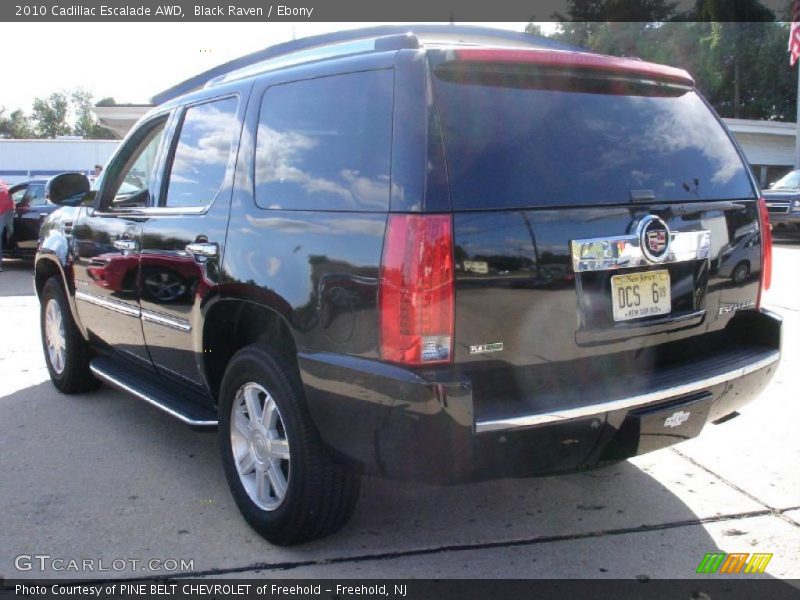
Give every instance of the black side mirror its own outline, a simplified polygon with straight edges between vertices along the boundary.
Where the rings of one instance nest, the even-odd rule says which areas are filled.
[[[72,172],[70,173],[63,173],[55,176],[48,181],[45,191],[45,194],[52,204],[67,206],[77,206],[83,203],[86,196],[90,191],[91,185],[88,179],[84,174]]]

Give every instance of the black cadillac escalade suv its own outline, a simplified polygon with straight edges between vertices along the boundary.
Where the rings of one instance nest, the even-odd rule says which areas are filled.
[[[112,158],[96,192],[80,174],[59,175],[49,183],[50,200],[63,205],[43,226],[35,269],[45,355],[53,384],[64,393],[85,392],[102,381],[117,386],[195,427],[218,427],[223,465],[235,500],[248,522],[274,544],[297,543],[332,533],[346,523],[356,504],[361,473],[441,484],[572,471],[618,461],[696,436],[706,424],[727,420],[766,385],[779,361],[781,321],[759,305],[770,278],[771,244],[767,210],[737,145],[683,70],[632,60],[565,51],[456,45],[420,45],[414,36],[395,36],[271,60],[222,75],[201,89],[156,107],[133,129]],[[747,274],[726,264],[749,252]]]

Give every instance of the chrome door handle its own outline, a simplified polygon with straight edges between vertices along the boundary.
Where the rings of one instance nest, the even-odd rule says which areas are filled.
[[[124,252],[132,252],[137,250],[137,243],[135,240],[125,239],[118,239],[113,242],[113,246],[118,249]]]
[[[217,256],[218,252],[218,246],[216,243],[202,242],[195,242],[187,245],[185,250],[196,257],[208,258]]]

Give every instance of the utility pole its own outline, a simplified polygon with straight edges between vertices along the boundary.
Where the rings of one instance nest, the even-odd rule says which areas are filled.
[[[794,163],[795,169],[800,169],[800,61],[798,61],[798,77],[797,100],[796,123],[796,129],[795,158]]]
[[[790,67],[794,67],[796,63],[800,63],[800,31],[800,0],[794,0],[791,7],[791,19],[789,44],[790,60]],[[800,64],[798,64],[798,93],[796,101],[797,106],[796,117],[796,130],[795,157],[794,164],[796,169],[800,168]]]

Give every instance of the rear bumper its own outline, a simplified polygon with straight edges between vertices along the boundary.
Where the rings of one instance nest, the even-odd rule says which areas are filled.
[[[500,403],[476,410],[471,380],[457,366],[429,371],[415,371],[370,360],[334,354],[300,354],[300,366],[310,410],[324,440],[337,451],[362,463],[368,472],[392,478],[439,483],[453,483],[510,477],[523,477],[588,468],[665,446],[697,435],[705,424],[726,417],[757,396],[771,379],[780,357],[781,319],[768,311],[742,311],[738,316],[737,342],[730,350],[684,365],[609,384],[600,383],[591,390],[573,390],[561,394],[535,393],[524,402]],[[653,431],[664,423],[664,431]]]

